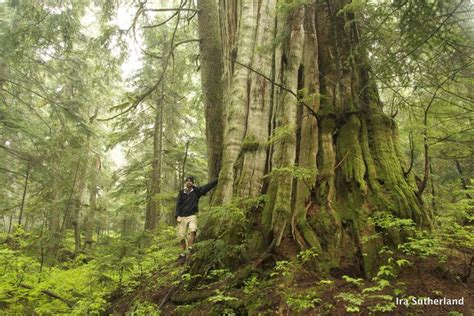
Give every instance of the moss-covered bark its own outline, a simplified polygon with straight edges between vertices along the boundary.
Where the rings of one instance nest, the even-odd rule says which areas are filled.
[[[273,161],[273,165],[276,170],[287,168],[290,171],[295,164],[296,154],[296,143],[297,100],[295,96],[284,90],[277,90],[274,103],[275,112],[276,128],[280,128],[287,129],[292,132],[274,144]],[[287,18],[289,28],[284,27],[279,32],[290,32],[288,37],[283,45],[281,50],[277,56],[282,61],[282,65],[276,79],[286,87],[293,91],[298,90],[298,73],[300,65],[302,61],[303,45],[303,24],[304,12],[303,8],[300,8]],[[273,241],[275,246],[279,245],[291,220],[293,207],[292,202],[294,178],[291,172],[277,172],[278,175],[271,179],[277,183],[275,191],[268,197],[275,201],[272,209],[271,223],[264,223],[271,228],[274,239]]]
[[[241,3],[239,20],[237,24],[233,17],[223,16],[222,24],[230,34],[229,37],[236,40],[233,42],[226,42],[224,45],[224,54],[227,67],[224,67],[225,88],[226,94],[224,100],[224,105],[225,125],[223,143],[223,154],[219,179],[219,184],[216,190],[215,199],[217,202],[224,203],[230,202],[234,194],[234,181],[237,179],[236,168],[240,162],[239,158],[241,154],[244,139],[246,132],[246,119],[248,115],[250,97],[248,92],[250,75],[251,73],[249,69],[235,65],[234,59],[245,65],[250,65],[252,61],[255,42],[255,31],[257,24],[258,13],[253,5],[252,1],[242,1]]]
[[[416,194],[412,175],[405,176],[403,170],[404,160],[399,149],[397,129],[392,119],[384,113],[374,82],[370,79],[365,55],[357,45],[359,32],[352,13],[339,13],[349,1],[329,2],[316,1],[305,5],[293,4],[283,12],[279,12],[275,1],[248,1],[219,2],[219,12],[224,51],[224,93],[226,120],[224,148],[217,203],[227,203],[234,197],[253,197],[261,193],[266,194],[265,205],[248,215],[252,223],[247,246],[250,253],[257,253],[256,249],[262,249],[262,242],[276,251],[291,241],[302,249],[312,247],[318,252],[320,268],[354,268],[368,275],[374,270],[379,248],[388,240],[367,237],[374,235],[376,229],[369,218],[374,211],[389,212],[400,217],[413,219],[419,225],[430,226],[431,217]]]
[[[318,120],[311,114],[309,110],[300,104],[299,107],[298,121],[299,143],[297,149],[297,166],[315,171],[312,176],[303,180],[297,180],[296,186],[294,212],[292,218],[292,236],[301,248],[312,247],[321,252],[320,242],[315,233],[311,228],[307,220],[308,209],[311,205],[311,190],[316,182],[316,169],[317,163],[316,159],[318,151]],[[320,104],[318,95],[319,91],[319,66],[317,62],[318,52],[318,42],[314,18],[314,7],[312,6],[306,9],[303,25],[305,30],[304,43],[302,62],[301,86],[303,87],[303,96],[310,107],[314,112],[318,112]]]

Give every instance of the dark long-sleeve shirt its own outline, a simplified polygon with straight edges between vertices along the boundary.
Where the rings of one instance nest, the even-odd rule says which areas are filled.
[[[218,180],[215,180],[207,184],[199,187],[193,186],[192,190],[188,192],[185,190],[180,190],[177,198],[176,211],[176,217],[179,216],[184,217],[193,215],[198,212],[198,203],[200,198],[205,195],[213,188],[217,185]]]

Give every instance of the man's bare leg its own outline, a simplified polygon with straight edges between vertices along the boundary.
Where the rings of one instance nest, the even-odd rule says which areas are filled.
[[[180,241],[180,245],[183,251],[187,250],[186,249],[186,241],[187,240],[183,239]]]
[[[196,237],[196,232],[190,232],[188,240],[188,247],[191,248],[195,241]]]

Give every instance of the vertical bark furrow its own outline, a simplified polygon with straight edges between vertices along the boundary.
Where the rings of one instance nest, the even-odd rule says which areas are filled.
[[[292,95],[286,91],[280,89],[278,100],[277,98],[278,108],[276,113],[277,123],[277,128],[288,129],[289,134],[282,141],[275,144],[274,160],[274,164],[277,169],[287,168],[291,171],[295,164],[296,152],[296,142],[295,133],[297,117],[297,99]],[[303,26],[304,16],[304,7],[299,7],[289,18],[290,34],[283,46],[283,56],[286,56],[286,63],[282,69],[282,84],[286,87],[293,91],[297,91],[298,87],[298,73],[302,59],[303,49],[304,30]],[[277,187],[274,198],[275,202],[272,213],[272,220],[271,225],[273,229],[274,241],[274,245],[279,246],[287,225],[291,218],[291,195],[294,175],[290,172],[282,172],[272,180],[277,182]]]
[[[229,91],[230,95],[227,101],[225,114],[226,120],[226,126],[224,136],[224,142],[222,164],[221,172],[219,176],[220,182],[215,194],[216,201],[223,202],[229,202],[234,194],[235,164],[240,154],[245,133],[246,105],[248,101],[247,85],[249,74],[249,70],[243,66],[236,65],[230,83]],[[256,17],[253,8],[252,1],[242,1],[241,16],[236,41],[236,45],[239,49],[235,57],[241,64],[248,65],[251,63],[253,42],[254,36],[253,34]]]
[[[334,120],[330,118],[326,118],[321,121],[320,124],[319,136],[320,140],[319,142],[320,146],[318,153],[318,170],[319,170],[317,187],[319,195],[317,203],[325,205],[331,209],[335,198],[335,176],[336,156],[334,147],[333,134],[336,127],[336,124]]]
[[[268,136],[268,125],[261,123],[269,121],[270,109],[270,83],[263,77],[253,72],[249,75],[250,81],[249,94],[248,98],[249,102],[249,109],[246,123],[246,127],[242,150],[243,160],[237,184],[236,194],[240,197],[255,197],[261,192],[266,160],[266,144]],[[260,73],[270,75],[272,67],[272,55],[268,54],[268,50],[271,46],[274,36],[273,31],[274,20],[273,9],[275,5],[275,1],[266,1],[265,4],[259,3],[258,12],[258,17],[256,21],[255,43],[254,43],[252,63],[251,67]]]
[[[381,102],[374,82],[370,77],[368,58],[362,47],[358,46],[359,36],[354,14],[343,9],[350,0],[318,1],[303,5],[287,2],[289,9],[279,10],[277,1],[244,0],[240,1],[219,1],[223,62],[225,119],[224,149],[217,193],[220,203],[229,202],[232,197],[256,197],[261,193],[266,194],[265,204],[260,213],[253,212],[255,227],[263,228],[263,237],[258,247],[276,246],[275,250],[285,248],[291,237],[300,248],[315,247],[320,253],[320,258],[330,263],[325,267],[355,268],[369,274],[376,268],[377,252],[383,241],[372,237],[371,242],[363,242],[375,233],[375,227],[368,219],[374,211],[390,212],[398,216],[412,219],[419,224],[431,222],[429,212],[424,209],[420,198],[415,195],[416,188],[412,175],[404,176],[402,168],[404,160],[398,145],[398,137],[395,124],[382,110]],[[317,116],[311,115],[305,106],[310,106]],[[257,73],[273,78],[271,82]],[[251,71],[233,60],[250,67]]]
[[[307,222],[307,211],[310,204],[311,190],[316,181],[317,167],[317,163],[316,159],[318,151],[318,123],[315,117],[311,115],[307,109],[302,106],[300,133],[300,140],[298,166],[310,170],[314,170],[314,176],[308,178],[304,180],[298,180],[296,186],[295,207],[292,220],[292,230],[295,236],[297,231],[307,244],[303,245],[300,240],[300,247],[304,248],[305,246],[313,247],[321,251],[321,247],[316,235]],[[309,6],[306,8],[304,24],[305,32],[302,64],[304,69],[303,84],[304,101],[309,103],[314,112],[318,112],[319,108],[319,78],[318,55],[318,41],[314,19],[315,15],[315,6]]]
[[[350,115],[348,120],[339,130],[337,139],[338,159],[342,175],[346,182],[356,184],[358,189],[365,195],[367,194],[367,186],[364,178],[365,178],[366,169],[363,157],[362,149],[359,141],[361,129],[361,124],[359,118],[355,115]]]
[[[378,205],[384,207],[400,217],[412,219],[420,225],[429,227],[431,222],[430,213],[421,208],[420,202],[416,196],[416,187],[414,183],[407,182],[404,176],[402,166],[397,151],[397,144],[398,140],[394,131],[396,128],[395,124],[390,117],[382,113],[375,113],[370,116],[370,143],[372,154],[375,164],[377,175],[377,181],[380,185],[384,199],[385,205]]]

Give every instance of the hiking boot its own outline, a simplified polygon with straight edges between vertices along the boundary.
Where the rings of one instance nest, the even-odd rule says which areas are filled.
[[[186,254],[184,253],[182,253],[178,256],[177,261],[178,263],[183,264],[186,262]]]

